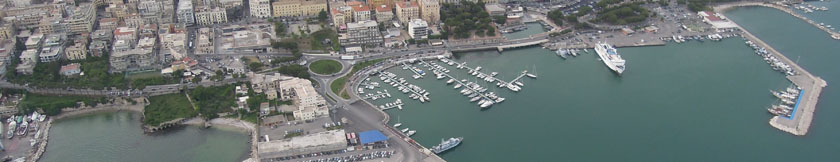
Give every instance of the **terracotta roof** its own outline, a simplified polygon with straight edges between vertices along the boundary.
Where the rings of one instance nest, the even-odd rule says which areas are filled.
[[[353,5],[352,8],[353,6],[353,10],[357,12],[362,11],[370,11],[370,7],[369,7],[365,5]]]
[[[392,10],[390,6],[386,5],[379,5],[381,6],[377,6],[376,9],[377,12],[390,12]]]

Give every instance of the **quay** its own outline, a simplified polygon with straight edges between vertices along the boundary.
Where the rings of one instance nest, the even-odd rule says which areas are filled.
[[[825,86],[827,86],[827,82],[819,77],[815,76],[787,57],[769,45],[752,34],[736,23],[737,27],[742,31],[745,38],[763,47],[764,47],[783,62],[791,66],[797,74],[785,77],[794,84],[802,89],[802,93],[795,109],[790,118],[786,117],[775,116],[770,119],[769,124],[774,127],[783,131],[796,135],[801,136],[806,134],[811,124],[820,93]],[[762,3],[737,3],[735,4],[726,4],[715,7],[716,12],[720,12],[734,7],[745,6],[761,6],[772,7],[773,5]],[[772,8],[775,8],[785,11],[782,7],[776,6]],[[787,12],[796,15],[793,11],[786,11]]]

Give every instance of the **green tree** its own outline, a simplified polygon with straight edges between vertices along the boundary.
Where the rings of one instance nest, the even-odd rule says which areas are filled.
[[[248,65],[250,70],[253,71],[260,71],[264,65],[262,63],[258,62],[253,62],[249,64]]]
[[[275,33],[278,36],[285,36],[285,35],[287,31],[287,27],[285,23],[281,22],[275,22],[275,27],[274,25]]]
[[[328,13],[324,10],[322,9],[319,13],[317,18],[318,18],[319,21],[323,23],[325,23],[328,18]]]
[[[495,23],[500,24],[505,24],[506,22],[506,18],[507,20],[506,16],[502,15],[495,15],[497,16],[493,16],[493,19]]]

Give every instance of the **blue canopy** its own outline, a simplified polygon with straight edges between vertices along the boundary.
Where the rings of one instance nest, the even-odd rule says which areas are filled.
[[[359,133],[359,137],[361,141],[362,144],[366,144],[378,142],[387,140],[387,137],[381,132],[377,130],[369,130],[371,131],[367,131]]]

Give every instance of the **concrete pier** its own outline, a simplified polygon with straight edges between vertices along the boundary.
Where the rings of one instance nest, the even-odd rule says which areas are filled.
[[[804,91],[798,104],[799,105],[793,114],[790,118],[775,116],[770,119],[769,124],[774,127],[783,131],[796,135],[801,136],[806,134],[810,126],[818,100],[818,99],[823,87],[827,86],[827,82],[819,77],[815,76],[781,53],[768,44],[759,39],[748,31],[738,25],[738,28],[742,31],[744,37],[760,46],[764,47],[773,55],[786,64],[790,65],[796,73],[795,75],[785,77]],[[740,3],[736,4],[722,5],[714,8],[717,11],[721,11],[732,7],[743,6],[752,6],[757,5],[770,7],[775,5],[760,3]],[[777,6],[772,8],[783,10],[785,9]]]

